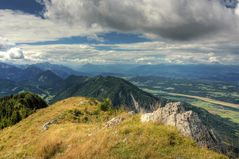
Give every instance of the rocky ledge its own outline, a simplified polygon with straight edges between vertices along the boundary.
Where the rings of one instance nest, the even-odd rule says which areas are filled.
[[[164,107],[159,108],[155,111],[151,113],[147,113],[142,115],[141,118],[141,122],[156,122],[171,126],[175,126],[183,135],[190,137],[195,141],[197,142],[199,146],[206,147],[220,152],[221,150],[220,143],[216,136],[215,136],[213,131],[203,124],[198,115],[198,114],[192,111],[186,111],[182,103],[178,102],[174,103],[169,103]]]

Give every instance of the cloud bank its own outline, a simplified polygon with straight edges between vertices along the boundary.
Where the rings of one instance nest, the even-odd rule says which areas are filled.
[[[236,1],[224,1],[222,5],[222,0],[129,0],[60,0],[43,0],[46,7],[45,17],[52,20],[64,22],[71,25],[82,26],[89,28],[100,28],[106,31],[135,32],[143,34],[150,37],[161,37],[176,40],[188,40],[210,35],[212,36],[216,34],[229,34],[233,32],[238,32],[238,16],[231,8],[236,7]]]
[[[73,64],[96,63],[134,63],[147,64],[170,63],[208,63],[239,64],[239,48],[238,44],[239,40],[239,10],[237,6],[236,0],[41,0],[45,5],[44,18],[22,12],[10,10],[0,10],[0,36],[5,38],[0,38],[0,60],[10,60],[28,62],[42,62],[47,61],[57,63]],[[135,33],[152,39],[152,41],[143,43],[121,44],[114,44],[108,45],[103,43],[98,45],[94,44],[89,44],[85,45],[79,44],[74,45],[70,44],[52,45],[47,44],[39,45],[31,45],[32,42],[56,41],[62,38],[77,36],[88,37],[98,39],[97,35],[106,33],[111,32]]]
[[[79,26],[71,26],[67,24],[60,24],[48,19],[43,19],[34,15],[29,14],[18,11],[8,10],[0,10],[0,38],[3,37],[11,42],[16,43],[27,43],[47,41],[52,41],[57,40],[61,38],[75,36],[79,35],[84,36],[94,37],[95,33],[99,32],[99,31],[93,28],[87,28],[89,29]]]
[[[0,37],[0,51],[5,51],[14,46],[15,44],[10,42],[6,39]]]
[[[145,43],[129,44],[95,44],[91,45],[87,44],[81,45],[78,44],[74,45],[43,45],[33,46],[25,45],[21,47],[25,50],[25,54],[29,61],[42,62],[47,58],[49,62],[56,63],[61,63],[70,65],[85,64],[89,63],[100,64],[110,63],[142,64],[158,64],[162,63],[179,64],[196,64],[194,63],[207,64],[219,63],[224,64],[238,64],[239,58],[238,54],[232,52],[225,53],[225,50],[235,50],[237,45],[236,43],[232,44],[226,48],[223,46],[218,46],[214,44],[202,43],[183,44],[181,43],[153,42],[143,42]],[[103,50],[98,48],[105,48]]]
[[[0,39],[0,60],[17,60],[24,59],[24,53],[22,49],[17,47],[16,46],[14,43],[12,43],[5,39],[1,38]]]

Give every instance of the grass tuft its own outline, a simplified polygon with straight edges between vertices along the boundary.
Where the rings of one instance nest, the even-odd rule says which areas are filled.
[[[38,155],[39,156],[44,159],[50,159],[57,155],[58,154],[63,152],[63,143],[61,141],[57,141],[53,140],[54,141],[47,141],[47,143],[43,145],[41,145],[43,146],[39,148]]]

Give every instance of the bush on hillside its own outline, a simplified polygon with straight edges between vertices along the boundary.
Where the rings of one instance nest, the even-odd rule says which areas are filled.
[[[104,101],[100,103],[98,107],[100,109],[98,110],[104,111],[108,111],[112,109],[112,103],[110,99],[108,98],[107,98],[103,100]]]

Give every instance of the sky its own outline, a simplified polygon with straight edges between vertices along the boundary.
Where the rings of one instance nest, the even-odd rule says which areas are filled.
[[[164,63],[171,64],[216,64],[239,65],[239,8],[236,0],[141,0],[31,0],[0,0],[0,61],[10,63],[27,64],[44,62],[71,65],[91,64],[160,64]]]

